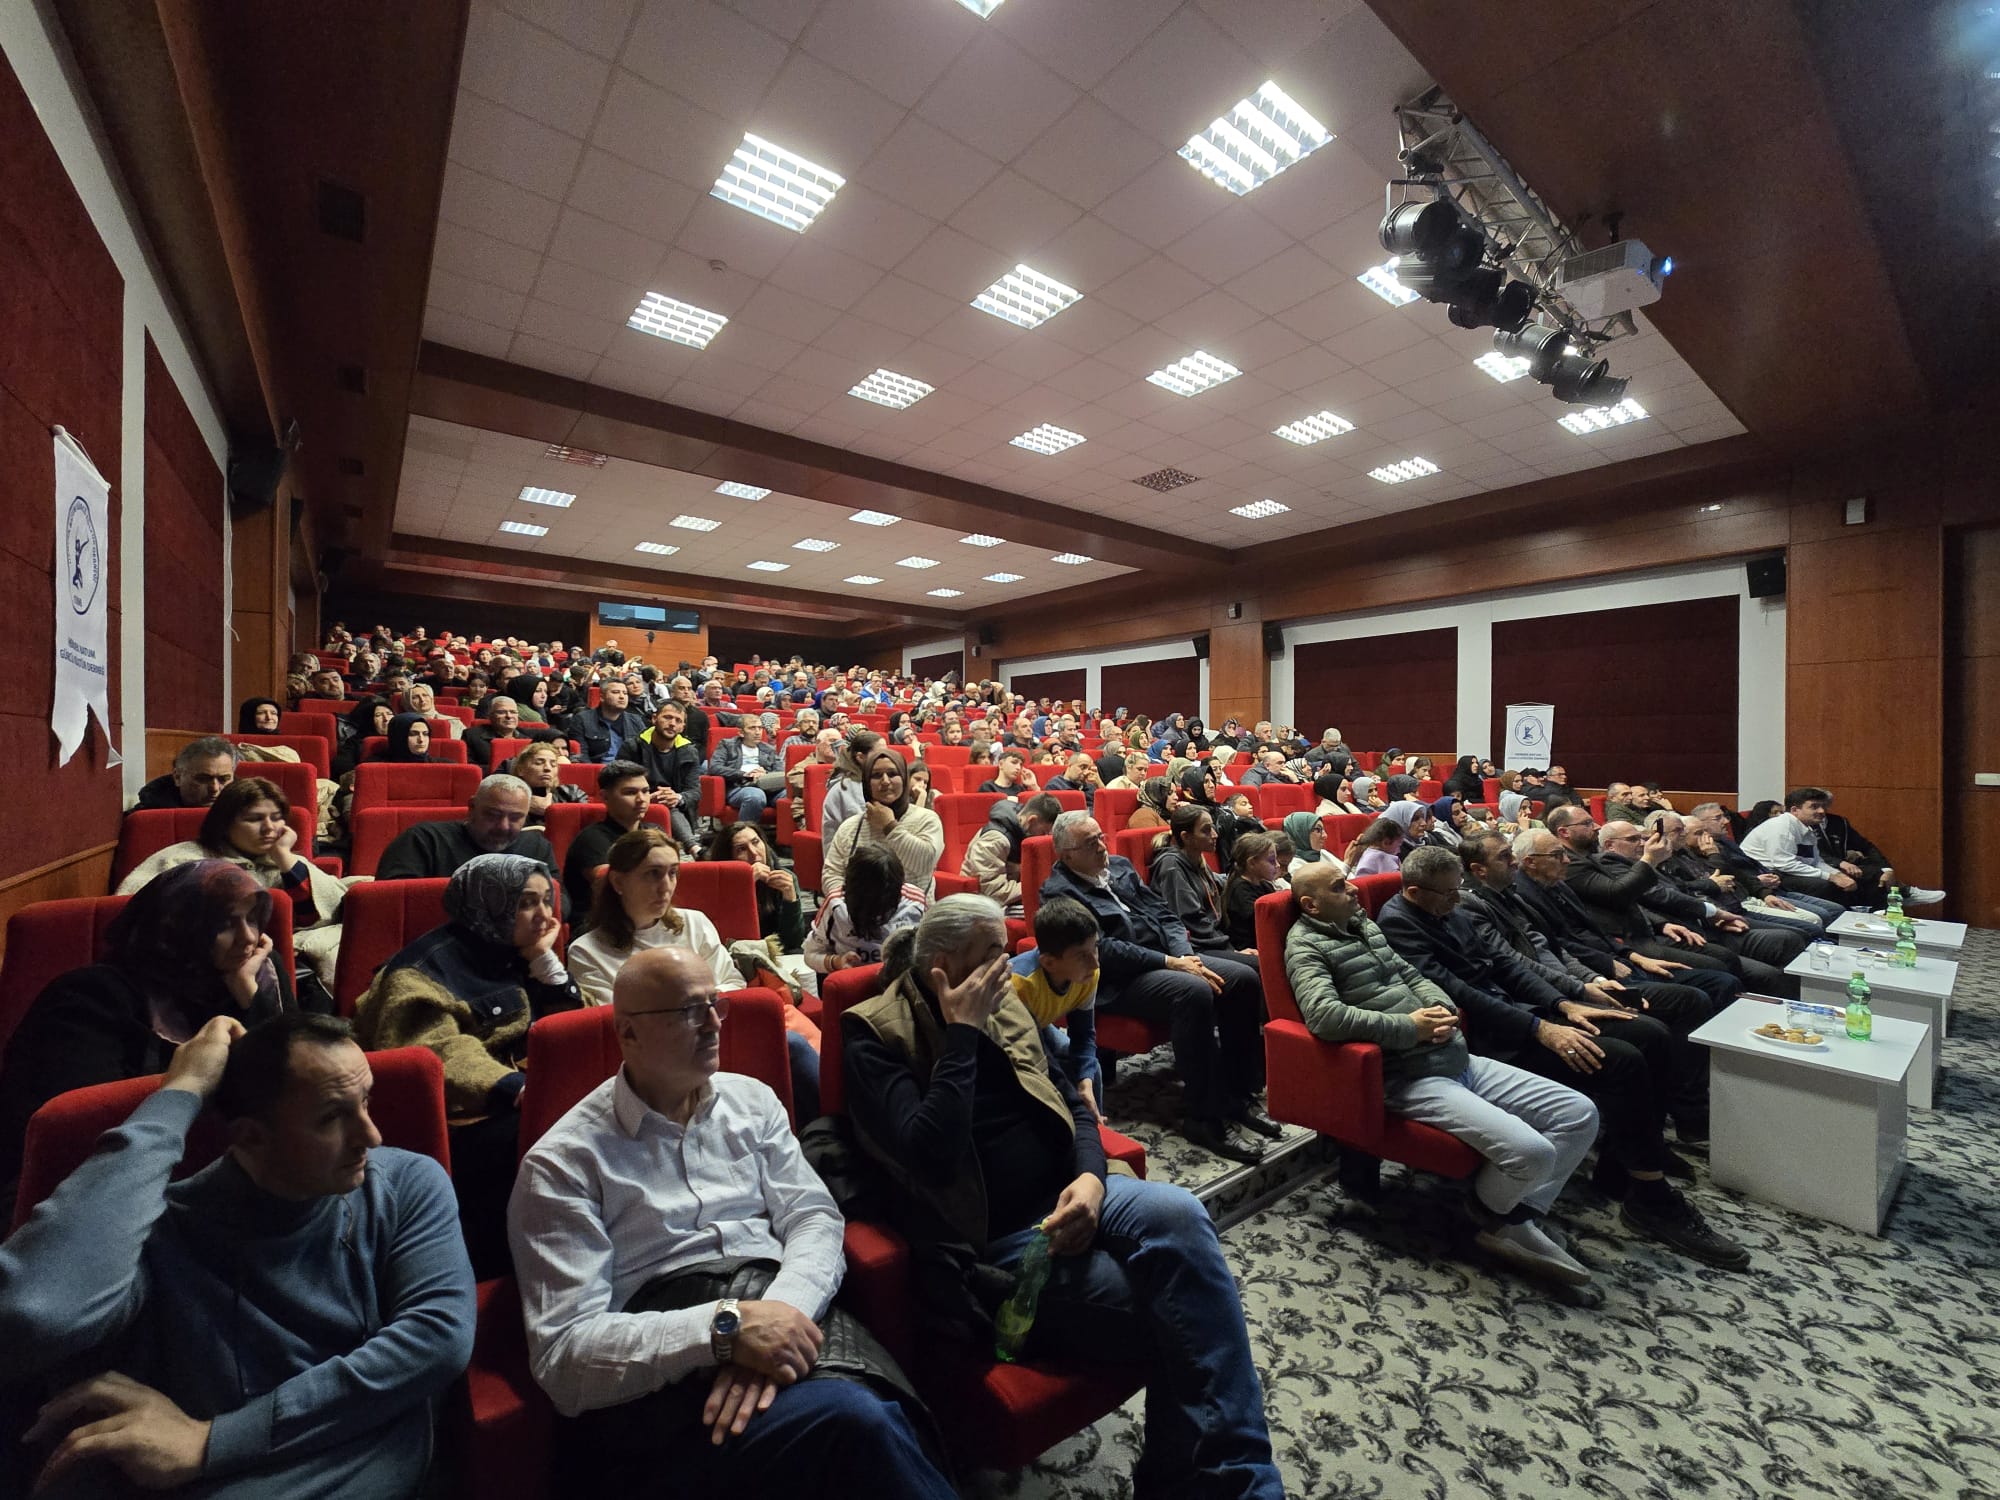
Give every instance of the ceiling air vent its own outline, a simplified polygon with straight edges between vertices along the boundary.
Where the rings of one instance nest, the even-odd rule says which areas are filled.
[[[1133,482],[1156,492],[1163,493],[1198,481],[1196,476],[1174,468],[1164,468],[1138,478]]]

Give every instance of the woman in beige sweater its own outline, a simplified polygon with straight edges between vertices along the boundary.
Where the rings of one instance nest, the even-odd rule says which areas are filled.
[[[826,844],[821,889],[828,900],[841,892],[848,860],[858,845],[873,842],[886,844],[900,859],[906,883],[923,891],[927,898],[935,898],[934,872],[944,848],[944,829],[936,812],[909,804],[906,762],[899,752],[882,746],[869,754],[863,764],[866,785],[863,810],[840,823]]]

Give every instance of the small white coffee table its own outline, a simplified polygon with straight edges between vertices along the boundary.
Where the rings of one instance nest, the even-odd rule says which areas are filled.
[[[1879,914],[1851,910],[1843,913],[1827,927],[1826,932],[1847,947],[1894,947],[1895,935],[1886,918]],[[1909,918],[1915,929],[1915,941],[1921,955],[1956,960],[1963,949],[1968,929],[1967,924],[1922,918]]]
[[[1787,966],[1786,973],[1799,978],[1801,998],[1845,1009],[1847,984],[1856,968],[1865,974],[1871,990],[1871,1008],[1875,1015],[1922,1023],[1928,1028],[1909,1082],[1910,1104],[1923,1109],[1933,1108],[1936,1080],[1941,1068],[1941,1041],[1947,1031],[1950,1003],[1958,968],[1954,961],[1924,956],[1920,951],[1915,969],[1863,964],[1854,950],[1843,947],[1835,951],[1836,969],[1823,973],[1812,969],[1810,947]]]
[[[1876,1013],[1872,1041],[1854,1042],[1828,1024],[1824,1050],[1792,1049],[1752,1036],[1756,1026],[1785,1017],[1783,1005],[1745,996],[1691,1034],[1711,1051],[1711,1174],[1717,1185],[1807,1215],[1878,1236],[1903,1171],[1907,1111],[1906,1085],[1925,1027]]]

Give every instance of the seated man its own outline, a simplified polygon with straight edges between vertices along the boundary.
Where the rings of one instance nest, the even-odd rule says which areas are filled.
[[[494,697],[488,706],[486,728],[475,724],[465,729],[462,738],[466,746],[468,762],[484,772],[492,768],[493,742],[500,739],[517,738],[537,742],[566,743],[566,737],[556,729],[523,723],[517,701],[503,695]]]
[[[565,726],[569,736],[580,744],[580,760],[602,764],[618,758],[630,758],[637,753],[638,743],[647,726],[645,720],[630,709],[626,684],[618,677],[606,677],[599,688],[599,704],[593,708],[581,708],[570,715]]]
[[[1742,849],[1734,837],[1727,810],[1718,801],[1696,804],[1684,817],[1690,834],[1706,834],[1714,849],[1707,859],[1714,874],[1732,876],[1736,889],[1746,904],[1759,902],[1779,910],[1802,910],[1818,918],[1822,927],[1830,924],[1846,909],[1843,904],[1800,892],[1780,895],[1784,878],[1763,866]]]
[[[1068,755],[1062,773],[1049,779],[1045,784],[1046,791],[1074,790],[1083,792],[1087,810],[1094,809],[1094,798],[1103,783],[1094,758],[1078,750]]]
[[[1541,788],[1541,799],[1546,808],[1551,809],[1560,806],[1586,807],[1582,796],[1570,787],[1566,769],[1559,765],[1550,765]]]
[[[176,754],[172,770],[143,784],[133,810],[148,810],[210,807],[227,785],[235,779],[240,754],[236,745],[222,735],[207,735],[191,741]]]
[[[650,788],[650,800],[669,809],[670,822],[676,839],[689,849],[697,842],[696,821],[700,814],[701,751],[685,732],[686,708],[679,702],[669,700],[652,713],[652,722],[628,757],[612,764],[636,763],[642,766]],[[608,771],[600,774],[600,785]]]
[[[1671,1077],[1670,1038],[1659,1022],[1565,999],[1510,950],[1491,943],[1457,908],[1461,897],[1460,861],[1452,851],[1424,846],[1406,856],[1400,872],[1404,889],[1381,908],[1380,927],[1392,946],[1453,1000],[1464,1018],[1467,1040],[1477,1053],[1568,1084],[1596,1102],[1606,1140],[1594,1184],[1624,1200],[1623,1217],[1627,1226],[1710,1264],[1737,1270],[1749,1264],[1743,1248],[1710,1228],[1697,1210],[1664,1179],[1669,1170],[1691,1179],[1692,1170],[1668,1152],[1662,1135],[1664,1086]],[[1617,1035],[1604,1034],[1599,1021],[1618,1019]]]
[[[1888,856],[1856,829],[1846,817],[1831,810],[1832,792],[1825,792],[1826,809],[1816,830],[1823,857],[1854,877],[1861,888],[1868,889],[1880,877],[1892,884],[1894,871]],[[1929,905],[1943,902],[1948,894],[1945,890],[1904,884],[1903,895],[1907,905]]]
[[[1649,838],[1657,828],[1670,853],[1658,869],[1680,891],[1742,918],[1752,927],[1797,935],[1799,949],[1819,935],[1820,925],[1816,916],[1793,907],[1791,916],[1781,916],[1777,910],[1752,910],[1746,906],[1745,895],[1735,875],[1725,872],[1695,849],[1700,833],[1691,834],[1688,821],[1676,812],[1657,809],[1647,815],[1643,827]]]
[[[0,1367],[11,1384],[99,1369],[43,1406],[29,1441],[62,1437],[39,1478],[51,1493],[126,1493],[130,1487],[221,1496],[335,1500],[419,1493],[432,1452],[431,1406],[468,1364],[474,1333],[474,1287],[447,1174],[432,1158],[384,1146],[369,1116],[370,1065],[342,1021],[292,1012],[245,1032],[233,1017],[215,1016],[175,1053],[161,1089],[141,1103],[0,1249]],[[171,1182],[190,1129],[211,1095],[228,1128],[228,1152],[192,1177]]]
[[[1397,1113],[1454,1134],[1487,1159],[1474,1181],[1471,1204],[1480,1246],[1534,1274],[1575,1285],[1589,1283],[1591,1273],[1540,1226],[1597,1136],[1598,1108],[1573,1088],[1488,1057],[1471,1055],[1458,1029],[1458,1012],[1448,996],[1395,951],[1360,905],[1343,867],[1333,859],[1303,866],[1292,890],[1301,915],[1287,936],[1283,963],[1301,1012],[1313,1035],[1329,1042],[1369,1042],[1381,1047],[1384,1103]]]
[[[1866,866],[1844,856],[1830,860],[1823,846],[1821,832],[1832,794],[1821,787],[1798,787],[1787,793],[1785,809],[1746,832],[1741,844],[1744,852],[1780,877],[1784,889],[1839,903],[1846,908],[1870,909],[1883,903],[1894,873],[1892,868]],[[1909,886],[1906,897],[1913,905],[1943,901],[1946,892]]]
[[[1300,780],[1299,776],[1288,768],[1284,750],[1280,748],[1268,748],[1258,752],[1255,763],[1241,774],[1239,784],[1246,787],[1253,787],[1267,783],[1295,784]]]
[[[635,762],[619,760],[608,763],[600,771],[597,797],[607,810],[603,819],[580,828],[567,849],[562,870],[563,918],[570,923],[572,940],[587,930],[595,893],[595,871],[608,862],[609,850],[618,837],[641,826],[647,806],[652,799],[646,771]]]
[[[1329,771],[1337,775],[1348,775],[1356,766],[1351,752],[1345,744],[1338,728],[1330,727],[1324,730],[1320,743],[1308,750],[1305,759],[1318,771]]]
[[[978,881],[980,893],[1000,904],[1008,916],[1020,917],[1023,913],[1020,873],[1021,847],[1026,838],[1050,835],[1063,810],[1058,799],[1043,792],[1020,804],[1005,798],[993,803],[986,826],[969,842],[960,873]]]
[[[502,773],[484,777],[469,802],[467,818],[459,822],[425,821],[410,825],[391,842],[378,863],[376,879],[385,880],[448,877],[467,861],[483,853],[514,853],[537,860],[555,874],[552,846],[543,831],[525,827],[533,795],[530,787],[518,777]]]
[[[509,1227],[534,1377],[571,1424],[565,1473],[574,1494],[594,1493],[599,1482],[643,1494],[825,1497],[840,1500],[861,1494],[948,1500],[956,1493],[934,1464],[902,1402],[911,1400],[900,1369],[858,1323],[831,1304],[844,1272],[843,1219],[824,1185],[804,1160],[783,1107],[764,1083],[718,1070],[721,1021],[729,1005],[705,963],[681,948],[639,952],[619,972],[611,1002],[622,1067],[554,1124],[523,1160],[510,1207]]]
[[[1024,790],[1033,791],[1039,789],[1039,783],[1035,773],[1028,767],[1027,756],[1032,751],[1010,744],[995,752],[995,775],[982,783],[978,789],[982,793],[1001,793],[1011,797]]]
[[[1206,1150],[1245,1163],[1261,1160],[1263,1148],[1232,1128],[1237,1122],[1273,1140],[1283,1132],[1253,1101],[1263,1076],[1261,984],[1254,968],[1231,957],[1195,954],[1185,926],[1123,857],[1113,857],[1101,828],[1088,813],[1066,811],[1056,819],[1052,836],[1057,864],[1038,895],[1043,902],[1064,895],[1078,899],[1095,914],[1101,928],[1098,1010],[1124,1012],[1170,1025],[1177,1069],[1183,1078],[1183,1136]]]
[[[847,1011],[841,1021],[848,1107],[857,1140],[896,1185],[900,1213],[918,1243],[963,1244],[983,1264],[1011,1270],[1043,1233],[1052,1266],[1023,1351],[1086,1361],[1143,1361],[1147,1371],[1146,1442],[1134,1479],[1135,1492],[1281,1497],[1240,1300],[1209,1215],[1185,1189],[1122,1175],[1110,1178],[1095,1115],[1063,1074],[1051,1071],[1033,1017],[1013,992],[1002,910],[987,898],[963,893],[936,902],[914,930],[897,933],[884,960],[888,991]]]
[[[766,741],[762,721],[756,714],[745,714],[736,737],[723,739],[714,744],[707,771],[723,780],[727,804],[736,811],[740,820],[754,823],[760,821],[768,801],[784,789],[782,759],[777,749]]]
[[[345,679],[342,674],[328,667],[313,673],[310,678],[313,697],[337,702],[345,699]]]

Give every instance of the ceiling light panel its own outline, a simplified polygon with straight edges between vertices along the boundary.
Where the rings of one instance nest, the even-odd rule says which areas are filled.
[[[1247,504],[1230,508],[1230,513],[1248,519],[1261,519],[1289,512],[1290,507],[1268,497]]]
[[[868,575],[852,575],[845,578],[844,582],[859,586],[870,586],[880,584],[883,580],[879,577]]]
[[[791,564],[762,560],[751,561],[746,566],[748,570],[768,572],[778,572],[787,570]]]
[[[1330,132],[1271,81],[1266,81],[1258,90],[1185,144],[1178,153],[1198,171],[1240,197],[1253,190],[1334,139]]]
[[[1355,278],[1366,288],[1393,306],[1401,307],[1418,300],[1420,294],[1405,287],[1396,277],[1397,258],[1393,258],[1385,264],[1369,268]]]
[[[838,548],[840,544],[834,541],[815,538],[807,538],[793,544],[794,550],[802,550],[810,552],[821,553],[829,552]]]
[[[713,187],[711,195],[802,234],[839,191],[846,180],[830,170],[748,132]]]
[[[927,591],[929,596],[943,598],[956,598],[962,596],[963,591],[950,588],[940,588]]]
[[[1094,561],[1090,556],[1066,552],[1059,554],[1053,555],[1050,560],[1056,563],[1066,565],[1083,565]]]
[[[566,509],[573,505],[577,497],[572,493],[531,486],[525,486],[520,490],[518,498],[524,502]]]
[[[686,514],[681,514],[673,518],[669,524],[675,527],[700,532],[708,532],[718,529],[721,524],[718,520]]]
[[[849,390],[848,394],[891,409],[906,409],[933,392],[934,387],[918,380],[883,369],[879,369]]]
[[[659,293],[648,293],[628,319],[628,328],[701,350],[705,348],[729,321],[727,317],[677,300]]]
[[[749,501],[760,501],[772,493],[771,489],[731,481],[727,481],[716,486],[715,492]]]
[[[989,17],[1002,4],[1004,0],[958,0],[959,4],[981,18]]]
[[[1199,350],[1147,376],[1148,382],[1183,396],[1193,396],[1237,377],[1242,373],[1239,369]]]
[[[1590,408],[1572,412],[1558,419],[1558,424],[1572,433],[1582,435],[1645,419],[1649,415],[1640,404],[1628,398],[1612,406]]]
[[[1275,435],[1297,445],[1308,446],[1353,431],[1354,424],[1327,409],[1273,429]]]
[[[634,550],[645,553],[666,556],[674,555],[681,549],[677,546],[656,542],[648,541],[637,544]]]
[[[1006,584],[1021,581],[1025,575],[1009,572],[998,572],[988,575],[984,575],[983,581],[999,584]]]
[[[517,521],[503,521],[498,528],[503,532],[534,537],[541,537],[547,535],[548,527]]]
[[[911,556],[898,560],[897,565],[915,570],[925,570],[939,565],[938,560],[920,556]]]
[[[849,519],[855,523],[879,527],[895,525],[900,518],[889,514],[864,509],[851,514]]]
[[[1011,445],[1046,455],[1054,455],[1086,441],[1083,435],[1048,424],[1041,424],[1030,431],[1017,436],[1010,440]]]
[[[1439,466],[1421,457],[1413,457],[1407,460],[1369,470],[1369,477],[1385,484],[1397,484],[1440,472]]]
[[[1531,362],[1525,358],[1505,355],[1495,350],[1479,356],[1474,362],[1476,367],[1497,381],[1507,383],[1520,378],[1528,373]]]
[[[1022,263],[974,299],[970,306],[1024,328],[1032,328],[1061,312],[1081,298],[1082,293]]]
[[[1002,545],[1004,539],[986,534],[970,534],[960,538],[960,543],[986,548]]]

